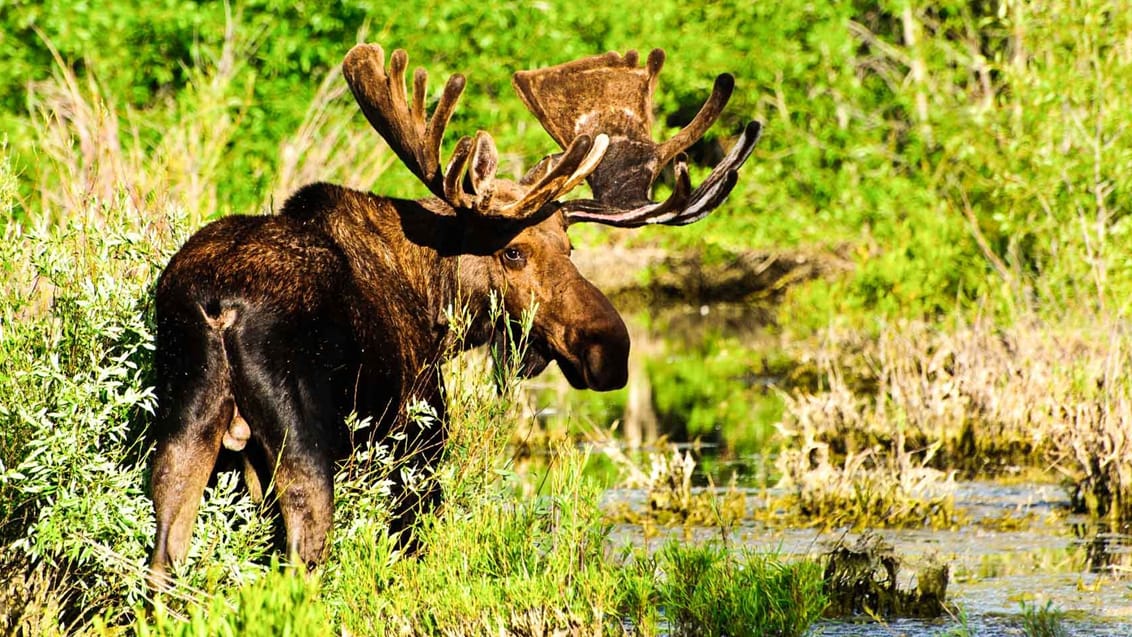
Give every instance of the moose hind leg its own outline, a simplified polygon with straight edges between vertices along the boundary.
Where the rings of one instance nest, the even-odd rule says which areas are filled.
[[[279,317],[269,308],[249,316],[241,329],[229,330],[225,335],[225,345],[232,371],[232,388],[242,414],[254,426],[247,450],[263,455],[251,454],[253,475],[260,464],[259,479],[265,497],[278,506],[286,535],[286,556],[290,561],[312,567],[323,562],[327,553],[327,539],[332,525],[334,460],[343,457],[347,447],[342,388],[348,367],[324,332],[325,326],[302,317]]]
[[[197,511],[220,450],[222,438],[231,419],[233,403],[230,397],[204,405],[205,409],[198,419],[174,436],[160,441],[157,447],[152,474],[152,492],[156,516],[156,535],[154,548],[150,563],[150,585],[160,587],[166,584],[167,570],[171,564],[183,560],[187,553]]]
[[[221,333],[207,312],[198,315],[199,308],[159,307],[155,366],[157,373],[158,412],[154,430],[157,443],[152,472],[152,494],[156,517],[156,537],[150,564],[150,586],[163,587],[168,584],[167,570],[172,563],[183,560],[188,550],[193,525],[200,502],[217,460],[223,439],[235,415],[235,406]]]
[[[328,552],[328,537],[331,530],[333,517],[333,470],[331,460],[317,451],[285,448],[281,456],[275,476],[275,481],[281,515],[286,533],[286,555],[293,564],[301,564],[310,569],[324,561]]]

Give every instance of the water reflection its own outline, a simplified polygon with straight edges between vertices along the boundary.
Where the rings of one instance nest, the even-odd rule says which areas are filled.
[[[1128,534],[1129,529],[1125,526],[1116,531],[1110,526],[1091,521],[1072,524],[1073,534],[1080,546],[1084,547],[1086,565],[1090,573],[1104,574],[1117,579],[1127,578],[1132,574],[1132,536]]]

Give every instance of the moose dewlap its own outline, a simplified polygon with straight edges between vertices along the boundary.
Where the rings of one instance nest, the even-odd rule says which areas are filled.
[[[440,360],[454,345],[445,310],[465,307],[471,319],[459,347],[472,348],[494,341],[506,353],[512,317],[537,304],[523,359],[515,362],[523,375],[538,374],[553,360],[574,387],[604,391],[626,384],[629,339],[625,325],[609,301],[570,262],[569,224],[594,222],[632,228],[649,224],[683,225],[701,219],[725,201],[759,136],[760,124],[748,123],[730,152],[697,189],[692,187],[683,151],[702,136],[722,112],[735,83],[729,75],[720,75],[708,100],[690,124],[666,143],[652,142],[652,94],[665,54],[655,49],[641,68],[636,52],[610,53],[513,76],[520,97],[564,151],[545,157],[517,182],[496,176],[498,153],[489,133],[460,139],[443,169],[440,154],[445,129],[466,82],[461,74],[450,77],[431,116],[426,115],[426,72],[415,70],[411,94],[406,89],[407,54],[398,49],[387,63],[381,46],[365,44],[354,47],[344,60],[344,75],[365,117],[433,196],[419,201],[392,199],[321,182],[297,191],[275,216],[229,216],[201,228],[173,257],[158,281],[156,362],[158,407],[152,490],[158,528],[151,560],[151,585],[166,585],[169,565],[185,557],[197,509],[222,447],[240,454],[254,498],[270,483],[285,528],[288,559],[311,566],[324,560],[332,521],[334,465],[350,453],[352,444],[388,444],[410,466],[427,472],[439,461],[447,433]],[[394,484],[394,532],[410,531],[415,518],[440,498],[435,486],[416,491]],[[666,165],[673,164],[676,180],[671,196],[658,203],[649,198],[653,182]],[[437,413],[440,426],[427,426],[407,416],[407,406],[421,400]],[[374,423],[363,440],[352,440],[345,421],[351,412]],[[594,197],[560,201],[585,180]],[[502,299],[505,317],[490,312],[492,295]]]

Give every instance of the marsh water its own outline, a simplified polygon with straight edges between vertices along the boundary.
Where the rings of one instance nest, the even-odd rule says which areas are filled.
[[[956,493],[956,503],[971,515],[968,524],[951,529],[875,530],[892,544],[901,562],[905,588],[913,586],[914,566],[934,556],[950,565],[951,575],[947,600],[961,613],[972,635],[1021,635],[1022,603],[1043,608],[1047,602],[1067,613],[1063,624],[1071,635],[1132,635],[1132,536],[1099,530],[1082,520],[1063,514],[1069,500],[1057,485],[1004,485],[986,482],[959,483]],[[729,530],[725,539],[737,548],[777,551],[781,556],[820,556],[841,538],[858,535],[845,529],[779,528],[773,524],[749,520]],[[929,620],[893,619],[882,622],[864,616],[858,620],[823,620],[814,630],[814,635],[915,636],[951,634],[961,623],[958,617]],[[645,539],[640,526],[624,524],[613,529],[614,543],[661,545],[667,537],[684,537],[685,528],[661,529],[661,536]],[[645,507],[646,492],[623,489],[606,492],[607,502]],[[692,539],[719,540],[724,536],[718,527],[691,528]],[[762,489],[748,489],[748,508],[764,506],[767,498],[776,494]]]
[[[932,619],[824,618],[811,634],[836,636],[1023,635],[1023,605],[1032,609],[1050,607],[1065,612],[1061,625],[1071,636],[1132,635],[1132,534],[1100,527],[1083,517],[1069,515],[1069,495],[1057,484],[1013,478],[1007,481],[959,482],[955,491],[955,506],[966,514],[961,526],[939,529],[875,530],[893,547],[902,564],[903,588],[913,588],[915,567],[933,558],[950,565],[947,599],[957,616]],[[718,527],[666,528],[652,529],[660,535],[647,538],[640,525],[618,524],[611,535],[615,544],[660,546],[668,537],[724,541],[735,547],[777,552],[782,556],[821,556],[840,539],[858,536],[859,531],[791,527],[749,517],[725,532]],[[732,474],[738,477],[738,488],[745,494],[748,512],[764,506],[775,496],[766,458],[721,459],[708,447],[698,449],[698,489],[728,483]],[[701,311],[694,311],[677,321],[682,330],[667,332],[667,339],[680,332],[691,335],[720,330],[721,323]],[[620,488],[607,491],[605,498],[608,505],[643,510],[648,507],[646,491]],[[748,342],[764,339],[760,330],[727,314],[723,329]],[[696,322],[696,314],[713,323],[708,331]]]

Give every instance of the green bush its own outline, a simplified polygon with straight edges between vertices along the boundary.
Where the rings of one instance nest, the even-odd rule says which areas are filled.
[[[878,310],[886,315],[933,316],[988,299],[1008,316],[1022,309],[1061,307],[1067,299],[1122,311],[1132,280],[1132,260],[1125,254],[1131,150],[1120,116],[1130,108],[1127,44],[1120,39],[1130,19],[1117,3],[981,4],[941,0],[916,6],[886,3],[724,2],[692,7],[673,2],[653,3],[643,15],[633,3],[514,2],[492,5],[430,1],[414,6],[358,1],[327,7],[262,0],[244,0],[233,7],[191,0],[74,5],[53,1],[42,3],[16,2],[0,17],[0,114],[11,136],[18,175],[34,173],[36,140],[24,90],[38,91],[55,75],[51,44],[64,64],[99,82],[120,113],[127,104],[149,122],[123,143],[151,147],[183,113],[176,105],[201,65],[232,69],[227,94],[210,100],[227,108],[238,127],[223,155],[218,186],[220,212],[260,208],[279,164],[279,145],[301,122],[320,81],[358,37],[405,49],[438,80],[457,70],[470,76],[468,89],[451,127],[454,135],[488,129],[508,154],[503,170],[515,173],[554,147],[508,87],[510,72],[613,49],[664,47],[670,56],[657,96],[660,135],[689,120],[722,70],[736,74],[739,87],[723,120],[692,153],[702,164],[749,116],[767,121],[766,137],[727,206],[709,221],[680,229],[642,229],[633,240],[674,246],[717,244],[729,250],[806,244],[849,245],[858,269],[847,280],[798,306],[821,322],[836,314]],[[379,179],[377,189],[397,195],[420,195],[424,190],[397,165]],[[28,220],[38,215],[34,205],[18,206],[15,213]]]
[[[0,492],[0,541],[38,559],[68,565],[78,595],[77,604],[96,608],[110,600],[137,599],[141,586],[106,577],[106,572],[119,573],[141,559],[153,530],[148,501],[144,494],[144,459],[149,449],[141,436],[155,403],[149,378],[152,343],[151,289],[156,271],[167,257],[168,242],[140,230],[141,223],[116,213],[114,203],[98,207],[112,225],[103,229],[87,225],[89,211],[83,211],[64,227],[25,230],[12,226],[0,254],[0,268],[16,276],[0,296],[3,323],[0,338]]]

